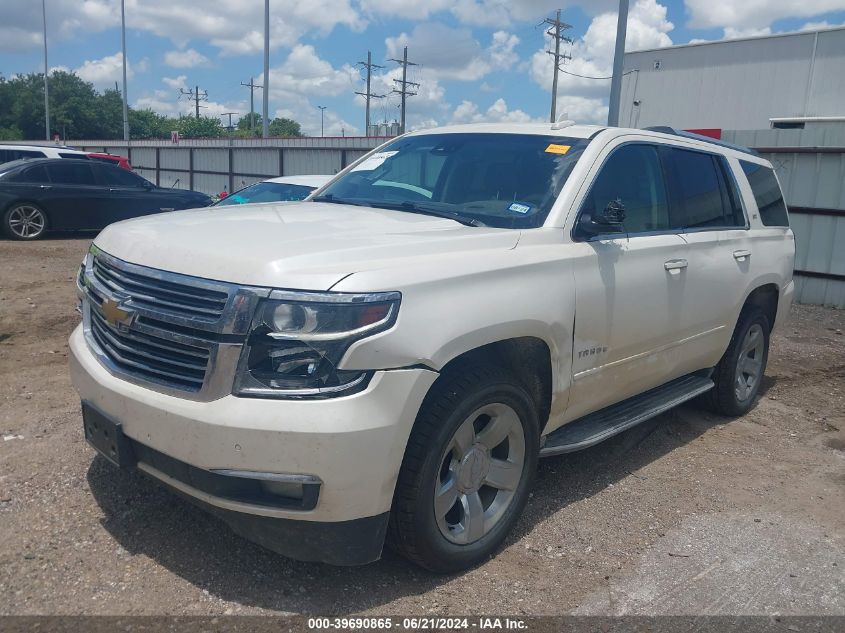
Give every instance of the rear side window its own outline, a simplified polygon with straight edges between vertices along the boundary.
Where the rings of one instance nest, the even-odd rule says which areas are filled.
[[[87,164],[68,161],[58,161],[50,164],[47,169],[51,180],[54,183],[78,185],[92,185],[96,184],[91,167]]]
[[[586,199],[582,212],[591,214],[605,208],[612,200],[621,202],[625,210],[624,229],[626,233],[636,233],[668,230],[670,226],[665,182],[657,149],[653,146],[646,144],[628,144],[616,149],[607,160],[596,178]]]
[[[739,161],[749,182],[757,204],[762,223],[766,226],[789,226],[786,206],[779,186],[773,170],[765,166],[745,161]]]
[[[5,162],[10,162],[16,160],[28,158],[43,158],[47,156],[43,151],[34,150],[6,149],[0,149],[0,163]]]
[[[729,175],[723,158],[709,153],[675,148],[671,148],[669,156],[678,198],[678,206],[673,215],[673,222],[677,228],[688,229],[702,229],[724,227],[746,226],[732,179]]]

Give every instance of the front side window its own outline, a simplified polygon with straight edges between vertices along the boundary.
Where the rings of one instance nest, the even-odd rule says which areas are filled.
[[[670,161],[679,199],[673,218],[673,223],[678,229],[700,229],[741,226],[745,224],[733,184],[721,157],[704,152],[675,148],[670,148]]]
[[[623,229],[625,233],[639,233],[669,230],[670,226],[666,187],[657,147],[646,144],[633,143],[617,147],[602,166],[582,206],[582,213],[595,214],[604,209],[612,202],[618,202],[624,209]]]
[[[765,166],[745,161],[739,161],[750,185],[756,201],[762,223],[766,226],[789,226],[787,210],[782,194],[773,170]]]
[[[115,187],[134,188],[142,188],[149,182],[133,173],[123,169],[109,165],[98,166],[101,176],[106,185]]]
[[[295,201],[304,200],[315,188],[309,186],[283,183],[261,182],[249,186],[236,192],[217,202],[214,206],[228,206],[251,203],[261,203]]]
[[[69,161],[52,162],[47,168],[51,181],[57,184],[88,185],[96,185],[93,172],[90,166],[86,164]]]
[[[400,138],[367,157],[321,192],[314,202],[338,202],[453,218],[465,224],[510,228],[530,228],[542,225],[565,182],[589,141],[585,139],[540,135],[493,133],[456,133],[452,134],[425,134]]]

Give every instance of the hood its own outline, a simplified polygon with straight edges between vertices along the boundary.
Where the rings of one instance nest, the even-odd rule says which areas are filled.
[[[131,263],[199,277],[242,284],[306,290],[328,290],[340,280],[355,272],[377,268],[398,268],[420,258],[512,249],[517,244],[520,232],[515,230],[465,226],[451,220],[398,211],[324,203],[305,202],[242,205],[230,207],[218,207],[151,215],[110,225],[97,236],[95,244],[107,253]]]

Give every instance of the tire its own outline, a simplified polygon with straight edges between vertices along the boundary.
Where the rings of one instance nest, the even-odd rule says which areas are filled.
[[[48,221],[46,213],[35,204],[27,202],[18,202],[9,207],[3,215],[2,222],[3,233],[8,237],[15,240],[32,241],[42,238],[48,229]]]
[[[535,404],[525,389],[513,375],[499,367],[471,365],[458,368],[440,377],[426,397],[411,433],[396,486],[388,531],[388,545],[403,556],[425,569],[441,574],[463,570],[482,562],[502,544],[523,511],[536,473],[539,448],[539,424]]]
[[[703,402],[707,408],[716,413],[730,417],[742,416],[750,410],[754,404],[765,372],[768,356],[770,333],[770,323],[764,313],[758,308],[751,308],[742,312],[726,352],[714,370],[713,377],[716,386],[704,395]],[[739,376],[740,362],[743,362],[743,375]]]

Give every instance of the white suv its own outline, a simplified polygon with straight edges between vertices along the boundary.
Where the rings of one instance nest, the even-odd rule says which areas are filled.
[[[88,153],[84,151],[78,150],[64,146],[50,145],[16,145],[0,143],[0,164],[22,159],[39,158],[59,158],[88,159]]]
[[[72,378],[81,396],[86,439],[112,463],[146,473],[221,516],[240,534],[286,556],[346,565],[376,560],[385,542],[431,571],[450,572],[479,563],[501,544],[525,507],[539,457],[584,449],[695,396],[727,416],[743,415],[752,406],[765,370],[770,333],[792,304],[794,240],[772,165],[748,150],[677,132],[566,125],[504,125],[448,127],[405,134],[354,163],[304,202],[186,211],[114,223],[98,235],[77,276],[84,318],[70,338]]]

